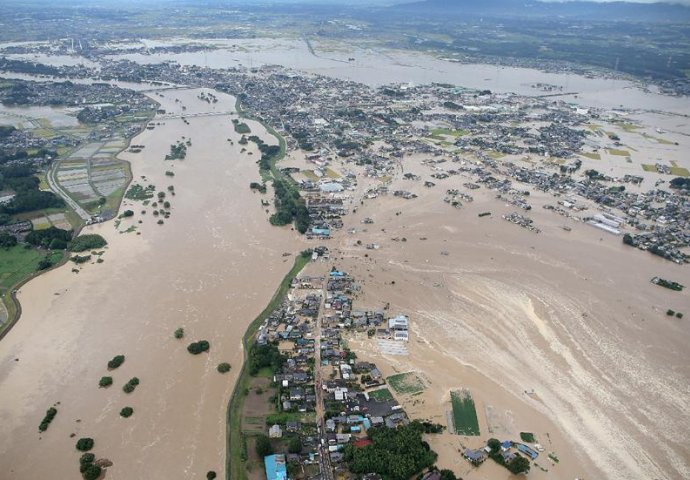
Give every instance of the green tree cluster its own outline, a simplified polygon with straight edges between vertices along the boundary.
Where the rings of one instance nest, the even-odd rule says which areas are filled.
[[[252,348],[249,359],[249,371],[250,375],[255,376],[262,368],[269,367],[271,368],[272,372],[278,371],[282,366],[285,360],[283,356],[280,353],[277,346],[272,344],[268,344],[264,345],[258,345]]]
[[[43,230],[32,230],[25,238],[26,242],[32,245],[45,248],[58,249],[65,249],[72,236],[72,231],[60,229],[56,227],[50,227]]]
[[[295,228],[301,233],[305,233],[309,225],[309,213],[304,201],[300,196],[298,189],[286,179],[279,178],[274,180],[273,184],[275,192],[275,202],[276,211],[270,218],[271,224],[280,226],[289,224],[295,221]]]
[[[0,248],[3,248],[8,249],[17,245],[17,238],[12,235],[5,233],[0,233]]]
[[[107,245],[107,241],[100,235],[96,234],[86,234],[79,236],[72,241],[70,245],[70,251],[75,252],[82,252],[87,250],[91,250],[101,248]]]
[[[113,382],[113,378],[109,376],[103,376],[99,381],[99,387],[106,388],[104,387],[109,387]]]
[[[123,387],[123,391],[128,394],[134,391],[136,387],[139,383],[139,379],[136,377],[132,377]]]
[[[76,449],[80,451],[86,452],[92,449],[94,445],[94,440],[91,438],[85,437],[79,439],[76,444]]]
[[[225,362],[221,363],[217,366],[217,371],[221,373],[226,373],[230,371],[231,367],[232,366],[228,363]]]
[[[269,438],[266,434],[262,434],[256,437],[255,450],[258,456],[263,459],[265,457],[273,453],[273,448]]]
[[[210,349],[210,343],[205,340],[200,340],[200,341],[189,344],[187,348],[188,352],[194,355],[197,355]]]
[[[116,369],[123,364],[125,360],[125,356],[123,355],[117,355],[114,357],[107,363],[108,369]]]
[[[407,480],[427,468],[431,467],[436,460],[437,454],[431,450],[428,444],[422,440],[423,426],[414,422],[396,429],[384,427],[375,427],[367,431],[373,444],[360,448],[348,444],[344,450],[344,457],[350,471],[356,474],[377,473],[386,479],[395,480]]]
[[[39,431],[42,432],[46,431],[48,427],[56,415],[57,413],[57,409],[53,407],[50,407],[46,412],[46,413],[39,426]]]

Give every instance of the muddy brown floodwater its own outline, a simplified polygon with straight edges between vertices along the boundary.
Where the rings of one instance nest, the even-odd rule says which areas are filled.
[[[281,254],[300,251],[300,241],[295,232],[270,226],[259,195],[249,192],[249,182],[259,180],[256,148],[248,145],[254,155],[242,154],[229,116],[192,116],[196,113],[234,111],[234,98],[214,91],[220,102],[212,105],[196,97],[201,90],[163,91],[164,98],[152,95],[170,113],[180,112],[184,104],[189,125],[179,118],[160,120],[161,125],[136,137],[132,143],[146,145],[141,154],[123,153],[121,157],[131,161],[135,183],[154,184],[159,192],[174,184],[176,195],[167,197],[172,205],[172,216],[159,226],[150,208],[126,199],[121,209],[131,208],[136,214],[116,228],[112,222],[86,228],[84,233],[100,233],[110,242],[100,264],[88,264],[76,275],[71,262],[26,284],[18,295],[24,311],[19,322],[0,343],[0,470],[2,479],[79,479],[79,455],[74,444],[79,437],[95,438],[94,453],[115,463],[107,471],[107,479],[203,479],[209,470],[224,472],[226,406],[242,361],[241,338],[249,322],[264,308],[284,275],[291,267],[294,259]],[[185,136],[193,142],[184,161],[164,161],[170,145]],[[194,356],[186,352],[187,343],[200,339],[211,341],[210,353]],[[38,434],[38,426],[47,408],[59,402],[57,415],[45,433]],[[107,360],[120,353],[127,357],[122,367],[108,373]],[[136,375],[141,383],[132,394],[123,393],[121,386]],[[275,143],[259,124],[249,121],[253,133]],[[115,384],[104,390],[97,386],[102,375],[112,375]],[[215,370],[218,363],[227,361],[234,367],[224,376]],[[134,407],[134,415],[126,420],[118,415],[122,406]],[[173,339],[174,329],[184,326],[185,339]],[[174,170],[175,177],[165,176],[165,170]],[[132,225],[137,231],[122,234]]]

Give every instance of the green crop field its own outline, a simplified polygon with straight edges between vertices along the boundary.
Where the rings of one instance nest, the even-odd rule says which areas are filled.
[[[421,392],[426,388],[422,380],[413,372],[408,372],[394,375],[389,377],[386,379],[389,385],[394,389],[396,393],[403,394],[413,394]]]
[[[380,401],[388,401],[393,400],[393,397],[391,393],[388,389],[384,388],[384,389],[377,390],[369,392],[369,397],[375,400]]]
[[[474,402],[468,389],[460,391],[455,391],[451,392],[451,399],[453,415],[453,420],[456,434],[468,436],[478,436],[480,433],[477,415]]]
[[[580,156],[581,155],[590,159],[595,160],[601,160],[601,157],[599,153],[595,152],[580,152]]]

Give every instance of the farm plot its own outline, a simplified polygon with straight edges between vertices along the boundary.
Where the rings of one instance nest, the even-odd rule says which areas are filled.
[[[414,372],[408,372],[389,376],[386,380],[396,393],[401,394],[414,394],[422,392],[426,387],[422,379]]]
[[[480,433],[477,415],[474,401],[469,391],[465,389],[451,392],[451,400],[455,433],[459,435],[470,436],[478,436]]]

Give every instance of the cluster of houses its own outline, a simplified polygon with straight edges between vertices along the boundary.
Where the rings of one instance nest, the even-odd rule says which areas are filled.
[[[507,440],[500,443],[500,447],[496,453],[499,454],[505,465],[511,463],[518,455],[522,455],[532,461],[536,460],[539,454],[545,450],[539,443],[535,444],[533,448],[525,444]],[[463,456],[467,461],[476,466],[480,465],[489,457],[492,452],[492,447],[488,445],[480,449],[474,449],[466,448],[463,453]]]
[[[374,363],[358,360],[356,354],[348,349],[342,338],[343,332],[354,330],[361,332],[380,326],[400,340],[407,339],[408,318],[401,315],[386,319],[383,311],[352,311],[353,300],[359,288],[353,277],[344,272],[334,269],[325,276],[302,275],[294,279],[285,300],[268,318],[256,334],[257,345],[275,344],[284,358],[281,369],[273,376],[273,384],[279,398],[280,412],[306,413],[319,411],[317,403],[322,402],[323,418],[316,418],[316,424],[321,426],[318,435],[314,435],[314,427],[293,420],[267,425],[267,435],[272,439],[282,439],[286,436],[300,436],[303,445],[301,453],[279,453],[264,458],[268,480],[284,480],[287,471],[285,465],[316,465],[344,472],[343,449],[348,445],[359,447],[369,444],[367,432],[371,427],[384,426],[392,428],[409,422],[407,415],[386,387],[386,382],[382,373]],[[328,455],[328,462],[317,462],[318,455]]]
[[[303,184],[313,222],[307,236],[327,239],[342,225],[347,191],[357,182],[354,169],[347,169],[348,164],[361,167],[359,174],[381,180],[383,185],[399,171],[405,155],[420,154],[436,159],[447,158],[461,165],[444,171],[434,165],[433,178],[438,179],[458,174],[473,177],[473,182],[505,194],[519,193],[509,197],[519,209],[531,206],[518,195],[526,189],[511,185],[514,181],[554,195],[578,196],[603,208],[614,210],[633,229],[634,245],[679,263],[687,262],[684,249],[690,245],[690,207],[687,197],[658,188],[644,193],[635,193],[619,187],[624,184],[641,185],[641,177],[610,178],[605,175],[575,176],[583,162],[578,157],[584,145],[606,149],[600,142],[619,142],[616,136],[602,137],[587,134],[587,123],[602,116],[602,112],[578,108],[560,100],[474,90],[436,84],[415,86],[395,85],[374,89],[355,82],[299,73],[277,66],[262,66],[251,71],[240,68],[224,71],[173,64],[142,65],[104,60],[100,74],[104,78],[139,81],[143,78],[155,78],[165,82],[215,88],[240,96],[243,105],[256,116],[277,127],[288,143],[288,148],[304,148],[317,171],[324,173],[335,156],[345,163],[347,173],[343,179],[333,179],[325,175]],[[517,165],[510,161],[496,162],[496,155],[526,154],[560,159],[550,164]],[[429,125],[444,125],[452,135],[429,135]],[[396,196],[414,198],[415,192],[396,190]],[[373,198],[383,193],[373,186],[365,198]],[[661,174],[667,174],[670,170],[662,167]],[[561,162],[568,159],[574,160],[570,165]],[[450,153],[448,144],[456,150]]]

